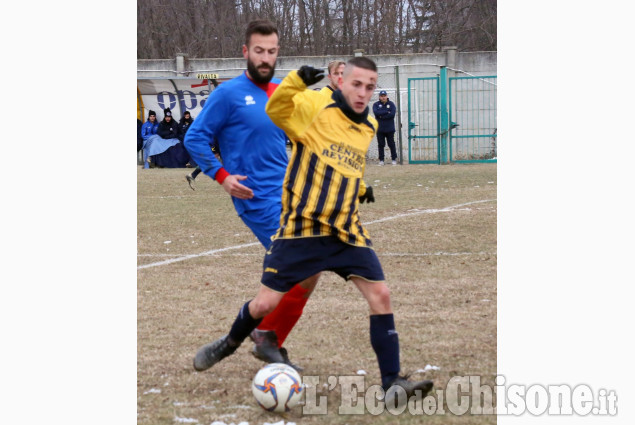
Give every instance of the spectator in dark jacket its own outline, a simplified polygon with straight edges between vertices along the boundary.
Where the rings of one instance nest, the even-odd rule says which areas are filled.
[[[179,134],[179,130],[177,122],[173,119],[171,111],[169,108],[164,110],[164,118],[159,125],[158,131],[157,133],[161,138],[166,139],[178,138]]]
[[[143,139],[141,130],[143,125],[143,124],[140,119],[137,119],[137,152],[138,152],[142,149],[143,143]]]
[[[179,130],[179,134],[178,137],[181,142],[183,142],[186,133],[189,127],[192,123],[194,121],[189,111],[185,111],[178,125]]]
[[[397,153],[394,139],[395,129],[394,119],[396,114],[396,108],[394,103],[388,99],[387,92],[383,89],[379,94],[379,100],[373,104],[373,112],[378,122],[379,126],[377,131],[377,135],[379,160],[379,165],[384,165],[384,150],[387,138],[389,148],[391,153],[392,165],[396,165]]]

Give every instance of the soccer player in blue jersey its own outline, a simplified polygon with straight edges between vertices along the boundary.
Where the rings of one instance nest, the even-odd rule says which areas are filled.
[[[282,186],[288,159],[285,133],[273,123],[265,111],[267,101],[281,81],[273,77],[279,48],[277,27],[267,20],[251,21],[246,31],[246,40],[242,50],[247,63],[247,70],[241,75],[221,84],[211,93],[202,110],[186,133],[185,146],[191,156],[205,174],[218,182],[231,197],[238,215],[254,234],[266,249],[271,243],[271,236],[278,230],[281,207]],[[305,304],[318,279],[317,275],[308,278],[286,294],[278,308],[269,314],[251,336],[255,343],[253,355],[267,362],[283,362],[292,365],[282,344],[302,313]],[[209,146],[216,138],[224,163],[217,160]]]
[[[255,298],[243,305],[227,335],[200,348],[193,361],[196,370],[205,370],[232,354],[260,322],[300,280],[325,270],[332,271],[356,285],[369,305],[370,341],[377,358],[387,405],[393,403],[400,390],[408,396],[420,391],[423,398],[432,387],[432,381],[411,381],[400,375],[400,349],[391,304],[390,292],[385,282],[382,267],[373,249],[371,240],[359,217],[359,195],[366,162],[365,156],[377,128],[377,121],[369,115],[368,104],[377,84],[377,67],[373,61],[365,57],[354,57],[345,67],[340,86],[332,95],[333,102],[326,105],[306,100],[306,88],[324,78],[324,71],[305,66],[287,75],[268,103],[266,110],[271,119],[283,129],[293,142],[293,151],[284,181],[280,227],[264,259],[261,286]]]

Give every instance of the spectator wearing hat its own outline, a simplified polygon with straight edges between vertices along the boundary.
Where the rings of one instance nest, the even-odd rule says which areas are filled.
[[[181,168],[186,166],[190,159],[188,154],[183,145],[179,139],[179,131],[178,122],[174,119],[170,108],[164,109],[164,118],[158,125],[157,134],[151,136],[145,141],[143,146],[144,168],[150,168],[150,162],[154,167],[167,168]]]
[[[396,165],[397,153],[394,139],[395,129],[394,119],[396,114],[396,107],[394,103],[390,101],[385,90],[381,90],[379,94],[379,100],[373,104],[373,112],[379,124],[377,134],[379,161],[379,165],[384,165],[384,152],[386,141],[387,140],[391,155],[392,165]]]
[[[159,125],[157,133],[161,138],[166,139],[178,139],[179,133],[179,128],[177,122],[173,119],[171,111],[169,108],[164,110],[164,118]]]
[[[194,121],[189,111],[185,111],[182,118],[181,118],[179,122],[178,127],[179,132],[178,137],[181,142],[183,142],[186,133],[189,127],[192,123]]]
[[[144,141],[157,133],[159,124],[156,120],[156,113],[151,109],[148,114],[148,118],[146,122],[142,125],[141,132],[142,137]]]

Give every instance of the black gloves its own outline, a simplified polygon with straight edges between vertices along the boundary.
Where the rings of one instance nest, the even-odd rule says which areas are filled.
[[[314,84],[318,82],[324,78],[325,74],[323,69],[318,69],[311,67],[313,66],[303,65],[297,72],[307,87]]]
[[[375,202],[375,199],[373,194],[373,190],[372,186],[366,186],[366,191],[364,195],[359,197],[360,204],[365,202],[363,201],[367,201],[368,203]]]

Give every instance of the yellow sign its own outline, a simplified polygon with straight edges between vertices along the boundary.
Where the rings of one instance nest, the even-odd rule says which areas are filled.
[[[218,79],[218,74],[212,73],[200,73],[196,75],[197,80],[198,79]]]

